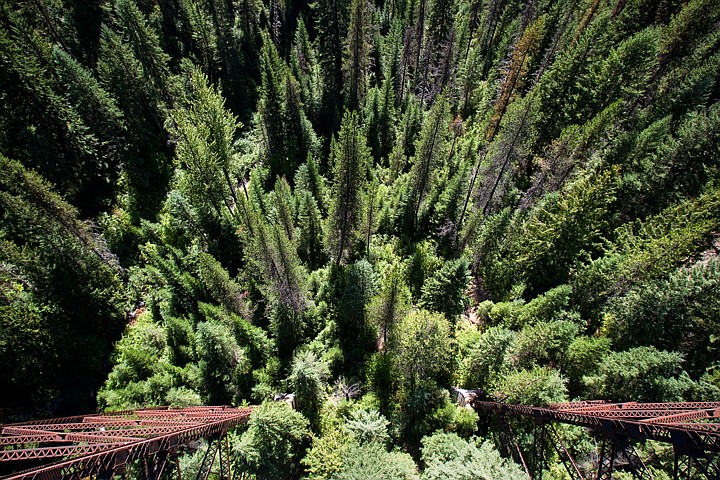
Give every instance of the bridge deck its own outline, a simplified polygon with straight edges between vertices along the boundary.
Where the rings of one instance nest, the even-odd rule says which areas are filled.
[[[1,480],[76,478],[94,476],[108,472],[122,471],[126,464],[136,459],[175,453],[179,447],[195,440],[221,435],[229,429],[247,420],[253,408],[215,407],[193,407],[183,409],[155,408],[18,423],[0,426],[0,465],[5,467],[25,464],[29,461],[50,460],[55,462],[4,476]]]

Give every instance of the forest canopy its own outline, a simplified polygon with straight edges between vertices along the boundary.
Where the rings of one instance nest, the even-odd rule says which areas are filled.
[[[450,387],[480,389],[493,400],[539,405],[575,399],[626,401],[716,400],[720,399],[720,3],[714,0],[227,0],[34,0],[0,5],[0,319],[0,410],[31,418],[159,405],[262,405],[232,441],[234,459],[257,478],[458,478],[471,469],[478,478],[520,478],[524,474],[512,461],[501,458],[473,412],[453,405]],[[581,457],[593,450],[570,429],[560,433]],[[271,401],[280,392],[295,393],[295,412]],[[643,452],[654,469],[668,468],[659,453]]]

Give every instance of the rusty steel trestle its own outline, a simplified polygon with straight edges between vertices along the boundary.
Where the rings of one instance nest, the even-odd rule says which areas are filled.
[[[178,450],[192,441],[204,438],[215,439],[218,446],[223,443],[225,451],[221,453],[221,478],[232,479],[226,431],[247,421],[253,408],[215,407],[194,407],[184,409],[159,408],[125,411],[108,414],[69,417],[0,426],[0,467],[5,474],[1,480],[21,480],[70,479],[90,477],[111,478],[116,474],[122,474],[130,463],[140,459],[144,477],[150,480],[157,480],[167,468],[178,469],[177,458]],[[24,468],[46,459],[54,459],[56,463],[46,464],[21,471],[10,470],[14,464]],[[211,441],[208,450],[213,448]],[[207,468],[208,474],[212,463]]]
[[[685,402],[644,404],[635,402],[625,403],[609,403],[601,401],[569,402],[542,407],[473,400],[471,404],[475,409],[493,412],[499,417],[503,431],[509,431],[506,416],[530,417],[535,419],[535,453],[531,472],[525,467],[532,478],[541,478],[544,460],[544,444],[548,439],[573,479],[586,479],[552,424],[557,423],[569,424],[588,428],[602,440],[597,465],[596,479],[611,479],[613,471],[620,460],[625,469],[630,470],[636,479],[651,479],[651,475],[634,448],[633,443],[650,440],[668,443],[673,446],[675,457],[674,479],[701,478],[720,480],[720,470],[715,460],[720,453],[720,402]],[[513,452],[513,457],[522,458],[521,452]]]

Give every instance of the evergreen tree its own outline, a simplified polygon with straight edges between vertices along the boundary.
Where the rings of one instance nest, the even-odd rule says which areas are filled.
[[[405,277],[403,269],[400,264],[393,264],[382,282],[382,286],[379,294],[373,298],[369,308],[371,313],[371,317],[379,330],[379,344],[382,350],[385,354],[390,348],[389,343],[392,337],[392,332],[395,327],[408,311],[410,307],[410,292],[405,282]]]
[[[454,322],[457,316],[465,311],[464,298],[464,292],[468,283],[468,275],[469,263],[466,259],[462,258],[454,261],[447,262],[429,278],[424,282],[420,299],[419,306],[428,310],[445,314],[448,320]]]
[[[374,337],[370,331],[368,323],[368,306],[376,290],[375,272],[367,260],[363,259],[356,262],[349,267],[345,275],[345,287],[339,302],[337,319],[338,333],[341,345],[344,349],[347,362],[351,365],[364,357],[365,352],[372,348]]]
[[[2,321],[0,325],[3,339],[0,343],[0,364],[6,369],[2,379],[2,404],[44,409],[52,401],[56,402],[53,414],[60,415],[65,411],[92,408],[93,390],[100,385],[105,374],[104,359],[109,358],[112,343],[118,340],[124,326],[122,273],[115,258],[91,227],[78,219],[77,211],[52,190],[46,181],[17,162],[0,155],[0,209],[3,213],[0,223],[0,273]]]
[[[396,117],[395,104],[395,99],[392,78],[385,78],[379,87],[374,87],[368,91],[368,95],[365,105],[365,112],[364,116],[366,125],[368,142],[375,164],[386,161],[391,151],[395,138],[395,121]]]
[[[291,478],[298,474],[298,463],[306,436],[310,433],[307,419],[299,412],[294,411],[285,403],[266,402],[253,411],[248,422],[248,428],[231,447],[238,458],[239,466],[244,471],[251,472],[261,478]]]
[[[616,401],[623,401],[630,398],[645,402],[667,402],[680,401],[692,382],[684,371],[680,367],[682,360],[682,356],[675,352],[660,351],[653,347],[638,347],[622,352],[611,352],[602,361],[596,375],[589,376],[583,379],[590,394],[596,398],[612,399]]]
[[[178,6],[183,19],[184,41],[190,45],[185,48],[191,53],[191,57],[198,65],[206,76],[212,81],[216,77],[217,64],[219,59],[216,33],[211,18],[204,5],[190,0],[178,0]]]
[[[290,65],[292,74],[300,82],[300,93],[306,116],[312,121],[313,125],[317,128],[319,121],[321,90],[320,71],[315,48],[311,40],[307,29],[304,20],[300,17],[295,33],[293,49],[292,48]]]
[[[442,167],[443,162],[447,157],[448,144],[446,122],[448,122],[448,115],[449,103],[444,96],[437,99],[428,116],[423,123],[423,128],[417,143],[415,158],[411,172],[412,184],[412,232],[418,231],[422,214],[423,202],[432,188],[436,177],[437,170]]]
[[[178,179],[181,189],[185,191],[195,207],[218,220],[233,217],[238,203],[237,155],[233,146],[235,131],[241,126],[233,115],[225,109],[225,99],[208,84],[207,78],[197,70],[192,73],[190,81],[192,96],[188,105],[177,108],[171,113],[173,123],[170,129],[177,142],[177,159],[185,174]]]
[[[300,190],[298,194],[298,223],[300,231],[298,235],[299,242],[298,249],[298,254],[311,271],[321,266],[326,258],[323,246],[322,215],[315,199],[309,191],[305,190]]]
[[[261,72],[262,83],[258,108],[259,118],[258,128],[260,136],[264,144],[266,161],[269,169],[269,178],[273,183],[276,177],[292,178],[298,166],[315,148],[316,140],[314,132],[302,108],[300,87],[285,63],[280,57],[276,47],[266,36],[262,51]]]
[[[0,42],[3,52],[0,71],[0,90],[4,98],[0,116],[3,131],[0,137],[0,147],[3,153],[19,160],[56,184],[59,191],[80,208],[84,215],[95,215],[106,204],[113,192],[107,178],[114,175],[117,164],[105,163],[108,154],[97,135],[86,122],[90,118],[84,118],[72,104],[73,99],[63,95],[65,87],[59,80],[54,63],[51,44],[18,13],[13,15],[4,10],[2,14],[3,28],[0,34]]]
[[[357,110],[364,104],[368,83],[370,46],[370,25],[371,11],[367,0],[351,0],[349,12],[349,24],[347,35],[344,40],[344,49],[342,70],[343,74],[343,83],[345,102],[345,108],[349,110]]]
[[[366,183],[369,154],[363,131],[359,127],[358,116],[357,112],[346,112],[342,124],[338,139],[333,141],[332,148],[333,180],[331,202],[328,223],[326,244],[328,250],[336,265],[343,263],[349,259],[353,245],[355,241],[362,214],[362,196]]]
[[[340,122],[343,86],[342,60],[343,56],[343,42],[347,35],[348,30],[349,4],[347,0],[317,0],[313,5],[317,35],[316,42],[319,62],[321,67],[323,88],[319,132],[325,134],[333,132]]]
[[[128,185],[128,209],[134,221],[139,222],[139,218],[153,218],[157,213],[167,190],[171,174],[170,153],[167,142],[168,138],[167,133],[164,129],[165,114],[160,100],[151,89],[151,84],[145,81],[142,64],[137,60],[131,48],[114,32],[104,25],[101,34],[99,59],[97,68],[100,82],[116,100],[124,115],[128,129],[128,147],[123,160],[122,169],[123,176]]]
[[[151,27],[133,0],[116,0],[114,5],[123,38],[131,47],[135,58],[141,63],[143,81],[148,84],[153,99],[159,100],[170,106],[174,95],[171,90],[170,79],[170,72],[168,67],[169,57],[161,48],[158,35]]]

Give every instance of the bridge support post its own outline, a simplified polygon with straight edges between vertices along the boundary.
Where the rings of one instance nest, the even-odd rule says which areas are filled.
[[[220,462],[220,478],[223,480],[233,480],[232,461],[231,461],[229,441],[227,435],[225,434],[217,441],[221,444],[217,447],[219,448]]]
[[[513,431],[507,420],[507,417],[500,411],[497,416],[501,429],[501,443],[505,448],[510,457],[518,464],[522,465],[529,479],[533,478],[521,450]]]
[[[208,438],[208,446],[197,474],[196,480],[207,480],[210,473],[220,446],[221,435],[217,435],[212,437]]]
[[[542,479],[542,472],[545,466],[545,456],[546,432],[548,425],[540,419],[536,419],[534,435],[533,455],[531,469],[532,479]]]
[[[550,440],[560,459],[563,463],[568,473],[572,480],[585,480],[585,479],[576,462],[562,440],[556,429],[555,429],[553,425],[548,425],[548,431]]]
[[[616,442],[610,438],[603,438],[601,445],[600,455],[598,459],[598,467],[597,480],[612,480],[612,475],[616,453]]]
[[[623,447],[619,453],[627,462],[632,472],[635,479],[642,480],[652,480],[653,478],[651,474],[642,460],[631,442],[626,440],[622,441],[618,440],[619,446]]]

